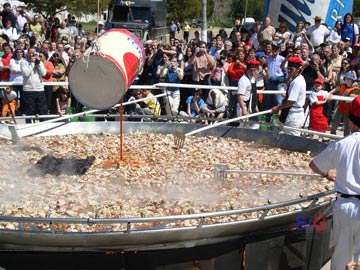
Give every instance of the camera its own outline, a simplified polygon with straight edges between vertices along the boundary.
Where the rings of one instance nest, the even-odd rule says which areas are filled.
[[[39,65],[40,64],[40,60],[38,59],[36,59],[34,63],[36,64],[34,65]]]

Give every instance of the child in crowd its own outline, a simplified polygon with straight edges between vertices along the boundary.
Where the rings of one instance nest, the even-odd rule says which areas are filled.
[[[56,101],[57,113],[61,115],[61,116],[65,114],[66,114],[66,108],[70,108],[71,106],[71,98],[68,91],[64,88],[65,87],[60,86],[57,91],[58,96],[56,99]]]
[[[2,101],[2,117],[6,117],[10,115],[12,118],[9,122],[9,123],[14,124],[15,122],[14,120],[15,112],[17,108],[17,95],[15,91],[14,90],[13,91],[11,86],[7,86],[3,94]],[[3,119],[1,122],[2,124],[6,122]]]
[[[341,121],[343,121],[344,127],[344,136],[348,135],[350,134],[349,119],[350,103],[343,101],[338,101],[338,103],[335,115],[332,121],[331,134],[336,134],[336,131]],[[358,85],[354,72],[350,71],[345,74],[344,79],[345,83],[337,87],[330,92],[331,94],[338,92],[340,96],[354,96],[354,94],[358,89]]]
[[[179,115],[180,114],[183,117],[200,117],[202,114],[201,109],[204,105],[205,103],[203,99],[201,98],[202,94],[202,90],[200,89],[196,89],[194,94],[193,96],[189,96],[186,101],[187,107],[187,111],[180,111]],[[196,123],[197,121],[197,119],[190,119],[190,123]]]
[[[323,91],[323,86],[324,82],[322,79],[318,78],[314,80],[314,86],[309,98],[310,104],[310,129],[316,131],[325,133],[328,129],[329,127],[327,119],[323,112],[324,108],[324,104],[329,100],[331,100],[332,95],[328,92],[324,90]],[[318,138],[321,139],[321,137]]]
[[[143,89],[142,92],[142,98],[148,98],[150,99],[145,100],[142,102],[143,106],[141,109],[141,114],[156,116],[159,116],[161,113],[161,109],[160,104],[157,99],[158,98],[151,98],[149,97],[153,97],[153,95],[150,90],[151,89]]]

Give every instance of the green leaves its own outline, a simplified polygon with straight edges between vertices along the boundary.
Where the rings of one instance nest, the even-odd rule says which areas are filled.
[[[182,21],[191,19],[200,18],[201,16],[201,0],[184,0],[180,1],[176,0],[167,0],[167,8],[168,16],[167,16],[169,20],[178,20]]]
[[[86,14],[97,13],[98,9],[98,2],[95,0],[75,0],[77,1],[69,0],[31,0],[26,2],[30,8],[34,9],[34,11],[39,13],[46,17],[55,16],[60,12],[66,10],[71,13],[77,15]],[[110,0],[99,0],[100,12],[102,12],[106,10]]]

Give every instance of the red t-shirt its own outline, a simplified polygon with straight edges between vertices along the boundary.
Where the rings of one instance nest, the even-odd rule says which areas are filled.
[[[8,68],[7,70],[1,71],[0,72],[0,81],[9,81],[10,77],[10,71]],[[1,58],[2,66],[4,66],[8,67],[10,63],[11,57],[12,59],[12,54],[8,54],[10,55],[3,55]]]
[[[244,67],[240,66],[242,65],[237,66],[235,61],[232,61],[228,69],[228,75],[230,80],[238,81],[242,76],[245,72],[246,71]],[[242,62],[242,64],[245,64],[245,62]]]
[[[54,66],[52,62],[50,61],[46,61],[44,64],[46,71],[47,72],[45,76],[41,78],[43,79],[43,82],[53,82],[53,76]]]

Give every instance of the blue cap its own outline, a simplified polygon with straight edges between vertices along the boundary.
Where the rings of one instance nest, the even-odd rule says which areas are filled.
[[[345,78],[343,79],[348,78],[354,81],[356,80],[355,77],[354,73],[350,71],[346,73],[344,77]]]
[[[258,59],[262,57],[267,57],[267,55],[262,51],[260,51],[256,53],[256,59]]]

